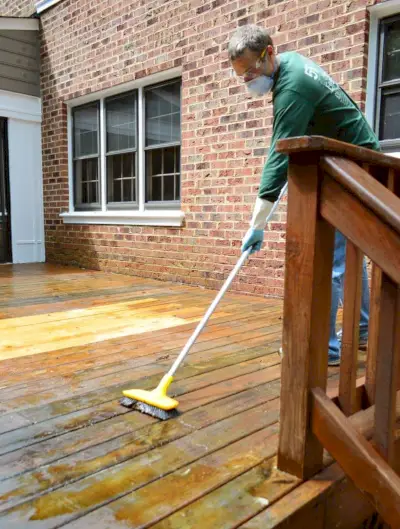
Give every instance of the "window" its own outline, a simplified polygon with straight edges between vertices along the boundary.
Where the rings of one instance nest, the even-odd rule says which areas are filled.
[[[75,110],[73,115],[74,129],[73,156],[74,164],[74,185],[75,207],[78,209],[100,209],[99,170],[99,107],[98,102]]]
[[[160,201],[167,202],[173,202],[179,200],[180,196],[180,83],[174,83],[148,89],[145,96],[146,102],[146,119],[145,132],[146,154],[146,192],[148,204]]]
[[[158,210],[175,210],[180,207],[181,103],[181,81],[174,79],[101,98],[81,106],[73,107],[71,111],[71,132],[72,138],[71,163],[71,180],[73,196],[69,214],[62,214],[67,220],[75,214],[91,213],[93,218],[107,215],[111,218],[113,212],[117,215],[142,212]]]
[[[375,122],[376,130],[383,148],[389,150],[399,150],[400,146],[400,15],[393,17],[380,20],[379,45],[378,74],[377,83],[377,97]]]
[[[136,118],[137,112],[137,93],[135,92],[127,95],[119,96],[105,101],[106,121],[106,155],[107,161],[106,165],[107,179],[107,205],[110,207],[132,206],[136,204],[137,190],[137,158],[136,154],[137,122]]]

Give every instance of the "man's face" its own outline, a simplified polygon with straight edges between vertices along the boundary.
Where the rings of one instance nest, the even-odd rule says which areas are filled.
[[[242,78],[244,82],[248,82],[262,75],[271,75],[273,71],[273,60],[274,52],[273,47],[269,45],[261,55],[247,49],[245,51],[240,57],[232,61],[232,66],[237,76]]]

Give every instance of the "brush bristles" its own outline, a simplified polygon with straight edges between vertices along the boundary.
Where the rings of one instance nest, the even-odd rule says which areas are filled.
[[[143,402],[124,397],[120,400],[120,404],[125,407],[130,408],[136,409],[142,413],[152,416],[161,420],[167,420],[178,416],[179,414],[177,409],[168,410],[164,410],[150,405]]]
[[[127,408],[131,408],[135,405],[137,401],[127,397],[124,397],[120,399],[120,405],[121,405]]]
[[[152,416],[161,420],[167,420],[171,418],[175,417],[179,414],[176,409],[168,410],[164,410],[139,401],[137,401],[135,405],[135,409],[145,414]]]

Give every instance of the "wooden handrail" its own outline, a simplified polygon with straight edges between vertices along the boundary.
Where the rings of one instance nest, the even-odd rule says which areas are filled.
[[[358,162],[363,163],[400,170],[400,159],[392,156],[386,155],[380,152],[321,136],[302,136],[283,139],[279,140],[276,145],[276,151],[290,155],[301,152],[317,152],[327,154],[333,154],[337,156],[342,156]]]
[[[277,150],[289,154],[289,190],[287,220],[284,325],[283,341],[286,353],[282,360],[281,425],[278,458],[278,468],[304,479],[312,476],[322,468],[323,458],[322,447],[327,448],[354,482],[369,498],[392,529],[400,527],[400,478],[392,469],[400,467],[393,428],[397,421],[396,398],[400,379],[400,161],[380,153],[320,137],[306,137],[281,140]],[[330,302],[335,229],[340,231],[347,240],[342,359],[337,407],[326,395]],[[356,388],[358,353],[358,329],[362,279],[363,255],[369,256],[375,265],[372,300],[373,316],[372,356],[368,357],[366,378],[362,399]],[[354,431],[348,416],[376,402],[374,437],[371,445]]]
[[[399,253],[400,249],[400,234],[389,226],[368,208],[363,205],[360,200],[334,180],[328,177],[322,184],[320,199],[320,213],[329,223],[340,231],[357,246],[375,263],[381,268],[396,282],[400,283]]]
[[[400,233],[400,220],[399,199],[383,185],[373,178],[364,170],[355,163],[355,162],[334,156],[323,156],[320,161],[320,165],[322,169],[332,176],[342,185],[356,196],[367,206],[372,210],[386,223],[392,228]]]

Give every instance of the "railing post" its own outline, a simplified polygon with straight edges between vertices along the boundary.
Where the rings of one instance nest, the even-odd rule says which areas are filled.
[[[278,460],[279,468],[301,478],[308,478],[317,472],[322,466],[323,448],[310,429],[310,388],[319,387],[326,391],[329,328],[334,237],[334,228],[319,216],[319,176],[318,157],[308,154],[291,156],[289,167],[289,180],[284,313],[284,349],[285,353],[282,364],[281,406],[281,421]]]

